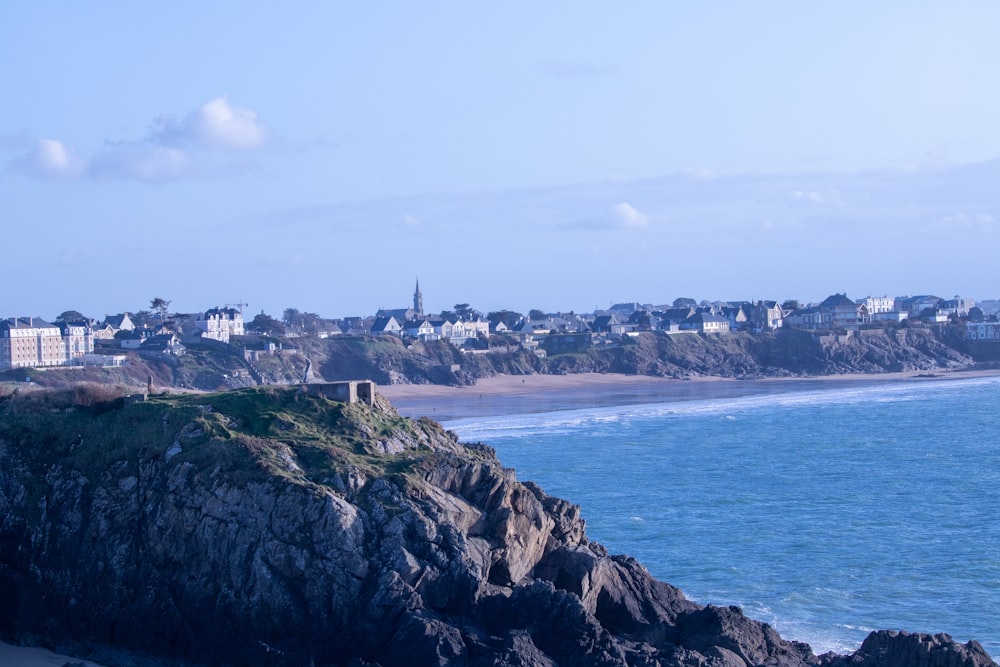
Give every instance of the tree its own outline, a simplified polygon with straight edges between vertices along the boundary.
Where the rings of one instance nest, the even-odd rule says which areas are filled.
[[[784,301],[781,305],[782,310],[789,311],[798,310],[800,307],[799,301],[793,299]]]
[[[524,316],[520,313],[509,310],[501,310],[488,313],[487,318],[490,322],[503,322],[506,327],[511,328],[517,324]]]
[[[295,308],[287,308],[283,311],[282,320],[286,326],[291,326],[300,324],[300,318],[301,314],[299,310]]]
[[[277,320],[261,311],[250,323],[249,329],[264,335],[277,336],[282,336],[285,332],[285,327]]]
[[[528,314],[528,319],[532,321],[542,320],[546,320],[548,317],[546,313],[538,309],[531,309]]]
[[[468,303],[461,303],[454,306],[454,311],[457,316],[464,321],[471,321],[475,312]]]
[[[60,314],[55,319],[56,322],[67,322],[86,321],[90,319],[78,311],[72,310],[67,310]]]
[[[153,322],[154,316],[152,312],[147,310],[142,310],[130,316],[130,318],[136,327],[149,327]]]
[[[160,321],[163,322],[166,318],[171,302],[170,300],[166,300],[160,297],[157,297],[151,300],[150,305],[151,309],[157,312]]]
[[[679,297],[674,300],[672,304],[673,308],[697,307],[697,302],[694,298]]]
[[[300,323],[303,329],[303,331],[313,335],[317,334],[319,327],[323,320],[317,313],[309,312],[303,312],[299,314]]]

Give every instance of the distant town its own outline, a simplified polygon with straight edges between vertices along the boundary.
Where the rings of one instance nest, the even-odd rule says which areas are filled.
[[[664,335],[724,335],[738,331],[760,333],[785,328],[850,335],[857,330],[921,324],[950,324],[963,327],[967,340],[1000,342],[1000,300],[975,301],[957,296],[949,299],[931,295],[903,296],[870,296],[856,300],[838,292],[817,303],[769,300],[725,302],[678,298],[667,305],[620,303],[590,313],[501,310],[484,314],[467,304],[456,304],[452,310],[425,314],[419,280],[414,291],[411,308],[379,309],[375,314],[333,319],[288,307],[278,318],[262,312],[245,320],[244,304],[228,304],[197,313],[170,313],[170,301],[157,296],[146,310],[118,313],[96,320],[76,311],[64,311],[50,322],[38,317],[8,317],[0,322],[0,370],[68,366],[114,367],[127,364],[131,353],[147,355],[183,355],[189,345],[217,345],[241,348],[248,363],[279,348],[289,339],[308,337],[322,339],[337,336],[393,336],[408,340],[442,340],[473,354],[500,348],[510,350],[512,345],[532,350],[541,357],[553,350],[570,350],[619,345],[623,338],[649,332]]]

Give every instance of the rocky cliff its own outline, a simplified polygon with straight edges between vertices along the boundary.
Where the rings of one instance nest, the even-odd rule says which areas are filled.
[[[771,627],[744,617],[739,609],[696,605],[627,556],[613,556],[588,539],[577,507],[549,495],[501,466],[489,447],[463,445],[433,422],[403,420],[379,397],[374,406],[337,403],[293,389],[252,389],[226,393],[153,398],[132,404],[84,388],[9,397],[0,402],[0,639],[72,647],[114,665],[721,665],[884,665],[977,666],[994,664],[975,641],[960,645],[943,636],[874,633],[854,656],[815,656],[807,645],[782,640]]]

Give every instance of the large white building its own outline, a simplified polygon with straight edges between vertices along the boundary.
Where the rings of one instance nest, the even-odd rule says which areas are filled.
[[[231,337],[245,335],[245,327],[241,310],[230,308],[214,308],[205,312],[201,319],[196,320],[196,326],[203,332],[201,337],[228,343]]]
[[[896,311],[896,298],[887,296],[878,297],[874,296],[869,296],[864,299],[857,302],[859,305],[864,304],[867,308],[869,314],[873,316],[877,314]]]
[[[67,346],[59,327],[38,318],[10,318],[0,321],[0,370],[61,366],[68,363]]]

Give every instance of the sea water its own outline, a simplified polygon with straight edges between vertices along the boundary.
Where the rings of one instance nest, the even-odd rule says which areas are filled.
[[[706,604],[741,606],[747,615],[769,623],[786,638],[809,642],[817,653],[853,651],[870,631],[883,628],[949,633],[957,640],[977,639],[995,659],[1000,652],[1000,378],[901,383],[740,398],[579,409],[559,412],[457,420],[444,424],[467,442],[479,441],[494,446],[503,465],[515,468],[519,479],[537,481],[548,493],[581,505],[590,538],[604,544],[610,552],[634,555],[654,576],[680,587],[690,599]]]

